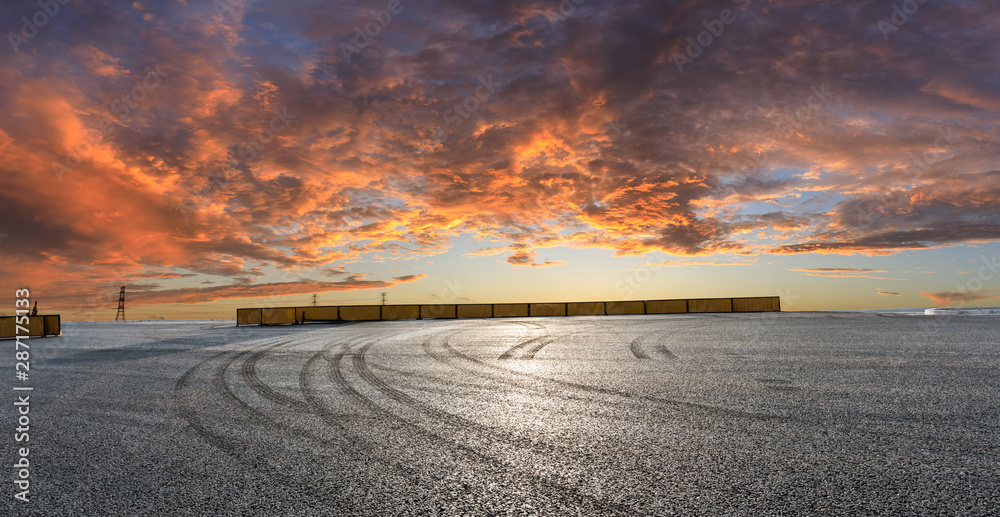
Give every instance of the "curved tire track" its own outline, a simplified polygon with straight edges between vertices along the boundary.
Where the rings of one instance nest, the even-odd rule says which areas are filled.
[[[558,503],[560,507],[567,504],[586,508],[589,515],[628,515],[632,512],[627,509],[534,474],[522,471],[478,450],[430,431],[388,410],[360,392],[344,377],[342,370],[343,361],[349,350],[345,346],[331,357],[326,351],[320,351],[310,359],[310,363],[322,357],[327,361],[329,377],[359,402],[374,411],[397,422],[415,435],[444,448],[452,455],[469,460],[473,470],[485,468],[501,471],[512,477],[527,481],[527,486],[538,493],[540,502]],[[374,344],[374,340],[361,346],[359,352],[353,352],[352,363],[360,377],[385,393],[398,402],[426,410],[456,426],[471,428],[480,425],[463,418],[426,405],[391,387],[373,375],[364,362],[364,352]],[[310,397],[310,402],[322,406],[320,399]]]

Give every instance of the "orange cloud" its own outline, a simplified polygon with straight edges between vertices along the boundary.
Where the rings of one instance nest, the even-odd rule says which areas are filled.
[[[928,292],[920,292],[920,295],[929,299],[937,306],[949,306],[966,304],[972,302],[995,299],[1000,298],[1000,294],[995,293],[996,290],[989,289],[977,291],[947,291],[930,293]]]
[[[452,252],[461,238],[475,242],[473,256],[507,252],[506,264],[536,267],[558,266],[562,261],[536,261],[537,250],[556,247],[608,249],[621,256],[660,252],[682,257],[817,253],[883,255],[1000,239],[1000,173],[997,169],[996,79],[976,71],[992,59],[970,35],[996,32],[995,19],[955,14],[973,26],[932,19],[923,51],[893,41],[872,49],[866,27],[845,22],[834,4],[794,6],[748,22],[742,43],[761,50],[730,58],[736,48],[712,47],[680,77],[670,58],[691,30],[704,30],[696,4],[637,2],[622,10],[594,4],[574,13],[580,24],[552,24],[553,3],[444,5],[431,1],[421,17],[394,19],[391,33],[348,61],[338,44],[351,38],[366,8],[338,10],[245,3],[220,16],[209,3],[180,2],[140,8],[115,4],[60,14],[62,38],[35,39],[12,59],[0,61],[0,105],[5,115],[0,122],[0,220],[7,223],[0,261],[4,287],[16,278],[69,305],[85,302],[123,280],[157,279],[157,301],[264,294],[261,271],[323,272],[355,262],[382,263]],[[441,115],[471,97],[476,102],[456,128]],[[885,272],[799,271],[809,275],[874,278]],[[476,98],[482,75],[499,81],[488,97]],[[135,27],[134,39],[104,29],[110,24]],[[812,21],[807,35],[794,23],[805,8]],[[3,20],[24,16],[9,2],[0,7]],[[846,42],[835,60],[828,59],[828,41]],[[191,287],[209,277],[236,287]],[[147,69],[163,70],[162,82],[149,83]],[[295,282],[272,285],[275,293],[297,290]],[[946,56],[936,51],[945,43],[960,50]],[[878,81],[861,62],[881,67]],[[816,88],[832,95],[817,105]]]
[[[228,299],[237,299],[284,296],[290,295],[350,291],[356,290],[389,288],[399,284],[417,281],[425,277],[425,275],[406,275],[390,281],[371,281],[351,277],[341,282],[319,282],[307,280],[292,282],[278,282],[258,284],[238,284],[197,288],[159,289],[139,292],[132,297],[130,303],[134,305],[149,305],[163,303],[200,303]]]

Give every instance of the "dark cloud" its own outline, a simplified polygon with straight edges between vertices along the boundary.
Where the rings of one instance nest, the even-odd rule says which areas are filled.
[[[998,142],[1000,22],[992,3],[982,0],[925,4],[886,39],[876,24],[892,12],[887,2],[590,0],[564,13],[556,0],[409,2],[355,52],[344,52],[371,20],[372,3],[356,2],[244,3],[219,13],[210,2],[70,3],[25,43],[0,54],[1,156],[0,215],[5,222],[0,269],[5,278],[18,269],[42,286],[95,291],[123,274],[162,280],[163,295],[187,300],[185,276],[167,277],[175,271],[221,276],[246,288],[219,288],[220,297],[265,290],[248,286],[267,266],[351,277],[337,262],[361,260],[367,254],[397,258],[446,253],[460,235],[496,242],[513,266],[555,266],[559,261],[535,262],[536,250],[559,246],[606,248],[620,254],[886,253],[1000,239],[1000,183]],[[679,71],[676,60],[725,9],[735,17]],[[0,20],[19,20],[37,10],[37,4],[10,2],[0,5]],[[161,85],[147,89],[147,67],[165,72]]]

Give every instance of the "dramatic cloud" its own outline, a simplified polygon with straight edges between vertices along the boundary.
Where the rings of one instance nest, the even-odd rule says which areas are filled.
[[[369,281],[352,277],[340,282],[325,282],[305,281],[259,284],[239,284],[197,288],[188,288],[168,290],[160,289],[151,290],[143,295],[144,302],[148,304],[165,303],[201,303],[224,299],[236,299],[345,291],[360,289],[368,289],[389,288],[401,283],[419,280],[424,275],[397,277],[392,281]],[[137,290],[142,291],[143,285],[139,285]]]
[[[780,255],[811,253],[880,255],[1000,240],[1000,74],[1000,13],[989,0],[926,3],[893,31],[878,23],[892,15],[891,2],[590,0],[581,4],[551,0],[402,2],[393,14],[384,2],[145,2],[69,2],[42,27],[21,27],[39,7],[33,2],[6,2],[0,8],[10,44],[0,56],[0,176],[0,272],[5,290],[25,283],[67,307],[101,296],[119,283],[160,282],[143,292],[142,304],[373,288],[415,280],[427,271],[408,270],[412,277],[362,281],[389,262],[451,253],[507,256],[498,267],[559,266],[567,259],[536,260],[542,249],[602,249],[624,256],[658,252],[682,257]],[[800,270],[801,274],[879,278],[879,271]]]

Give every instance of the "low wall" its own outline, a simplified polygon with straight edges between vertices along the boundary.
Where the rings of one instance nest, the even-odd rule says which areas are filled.
[[[335,306],[308,306],[304,307],[299,307],[295,308],[295,313],[299,322],[322,321],[337,321],[339,318],[339,308]]]
[[[710,313],[733,312],[732,298],[717,298],[715,299],[694,299],[688,300],[688,312],[693,313]]]
[[[249,308],[237,309],[237,325],[267,324],[288,324],[313,322],[398,320],[409,319],[533,317],[556,316],[712,313],[737,312],[769,312],[780,311],[780,300],[778,296],[758,297],[630,301],[541,303],[393,305],[296,307],[292,308]],[[31,323],[30,332],[59,334],[58,316],[45,316],[54,319],[51,323],[39,321]],[[3,318],[3,331],[7,337],[7,318]],[[42,325],[52,325],[54,332]]]
[[[529,306],[529,315],[533,317],[537,316],[541,317],[546,316],[566,316],[566,303],[531,303]]]
[[[381,319],[384,320],[394,320],[417,319],[420,317],[420,307],[417,305],[388,305],[382,306]]]
[[[529,314],[529,304],[525,303],[519,304],[493,304],[493,317],[527,317]]]
[[[607,315],[645,314],[645,303],[642,301],[616,301],[614,302],[606,302]]]
[[[567,314],[572,316],[579,315],[605,315],[605,302],[573,302],[567,304],[566,310]]]
[[[261,324],[267,325],[284,324],[293,324],[297,322],[293,308],[261,308]]]
[[[375,305],[373,306],[344,306],[340,307],[340,318],[345,321],[373,321],[380,320],[381,316],[381,306]]]
[[[57,336],[61,334],[61,319],[60,315],[46,315],[42,316],[44,323],[44,335],[50,335]]]
[[[58,315],[40,315],[36,316],[10,316],[0,317],[0,338],[16,338],[16,336],[38,337],[53,336],[58,336],[61,332],[61,317]]]
[[[453,304],[434,304],[430,305],[420,305],[420,317],[423,319],[453,319],[457,317],[457,306]]]
[[[652,300],[646,302],[646,314],[675,314],[688,312],[688,300]]]
[[[457,306],[457,318],[488,318],[493,317],[493,311],[492,313],[493,306],[490,304],[465,304]]]
[[[241,325],[260,324],[262,323],[261,314],[261,309],[257,308],[250,308],[248,309],[237,309],[237,326]]]
[[[737,298],[732,298],[733,308],[733,312],[771,312],[780,311],[780,298],[776,296],[771,297],[759,297]]]

